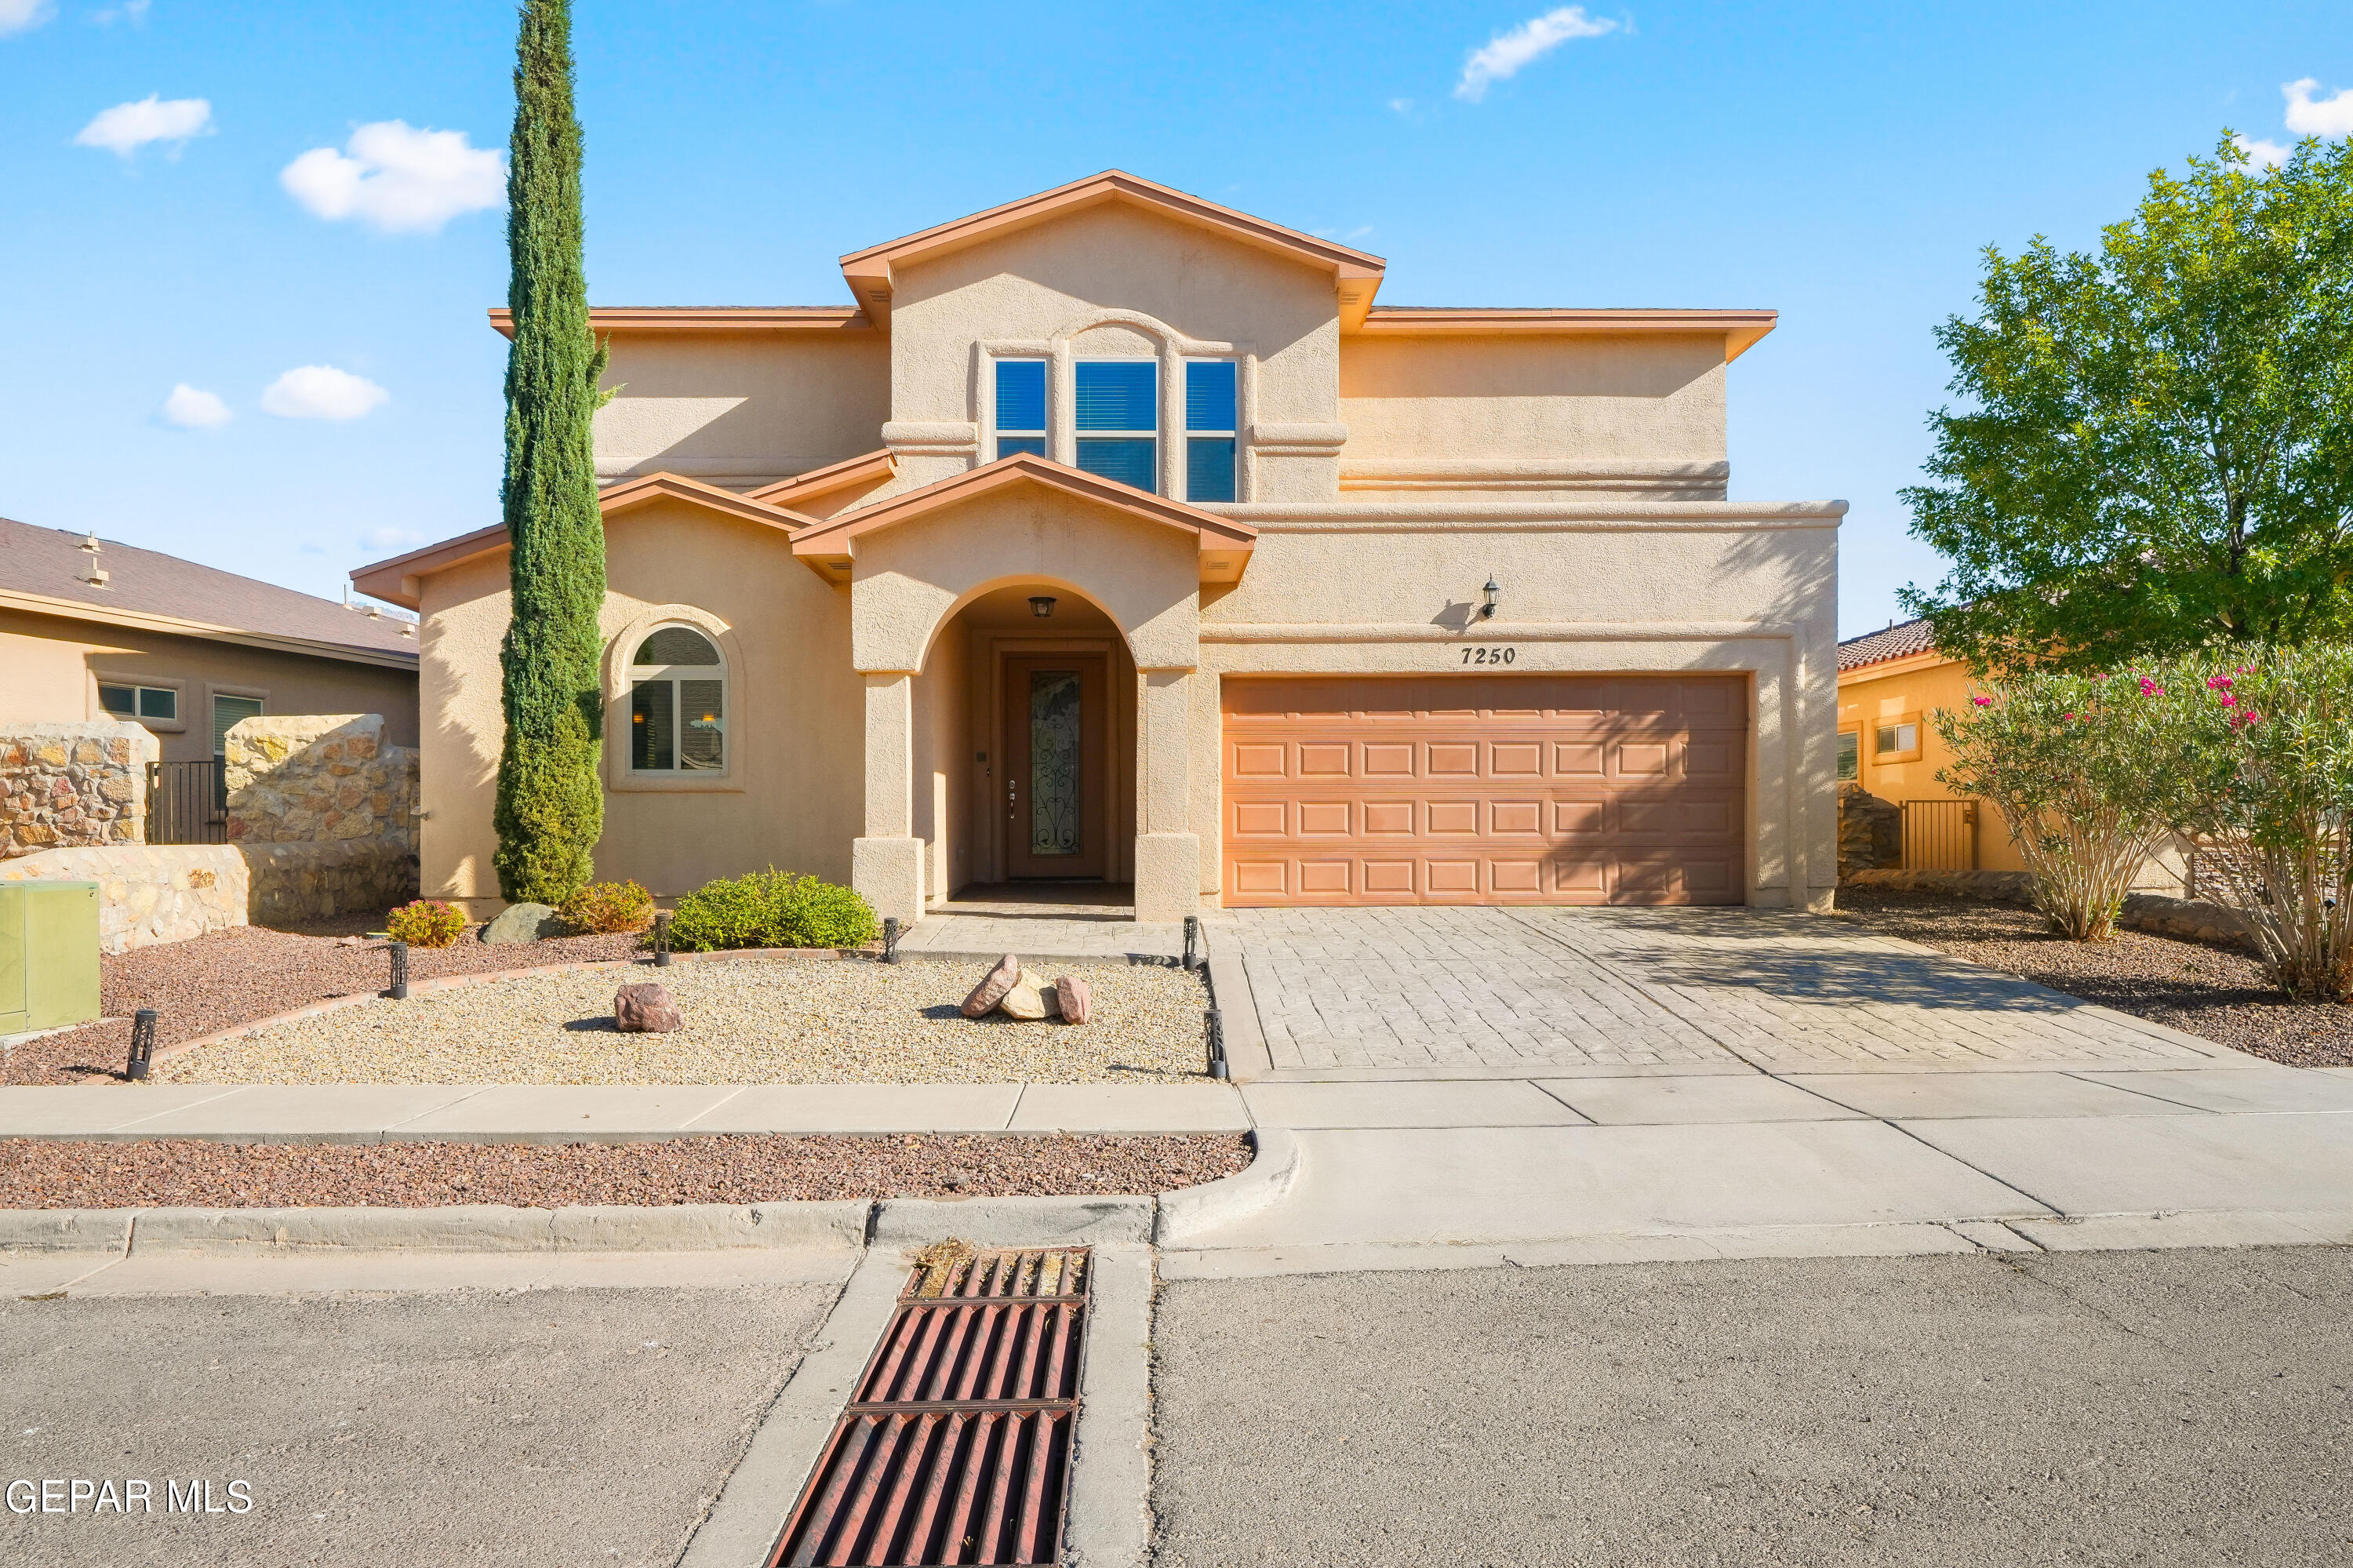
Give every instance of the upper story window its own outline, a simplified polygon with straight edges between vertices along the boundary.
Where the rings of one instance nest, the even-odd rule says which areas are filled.
[[[1236,495],[1237,385],[1234,360],[1190,360],[1185,364],[1185,459],[1186,499],[1192,502],[1232,502]]]
[[[995,389],[996,459],[1027,452],[1043,457],[1047,450],[1047,362],[1035,359],[999,359],[995,364]]]
[[[1079,361],[1074,367],[1076,467],[1148,492],[1158,492],[1158,364],[1151,360]]]
[[[691,628],[673,625],[656,630],[638,645],[631,663],[629,765],[631,771],[662,773],[719,770],[724,767],[726,670],[717,649],[704,634]]]

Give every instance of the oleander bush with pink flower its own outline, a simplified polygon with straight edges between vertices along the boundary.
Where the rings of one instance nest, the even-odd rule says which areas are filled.
[[[2294,647],[2223,648],[2115,673],[2008,672],[1984,679],[1968,708],[1934,715],[1955,760],[1937,775],[1942,783],[1989,800],[2002,817],[2037,883],[2039,905],[2058,928],[2080,941],[2106,938],[2139,863],[2168,833],[2187,833],[2211,847],[2214,895],[2243,916],[2274,981],[2296,998],[2318,1001],[2353,1000],[2353,855],[2348,855],[2348,824],[2353,824],[2353,646],[2318,642]]]

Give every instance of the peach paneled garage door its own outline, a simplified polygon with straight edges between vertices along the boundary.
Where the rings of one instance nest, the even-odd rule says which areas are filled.
[[[1226,678],[1222,682],[1223,893],[1228,906],[1453,903],[1734,904],[1743,901],[1746,704],[1745,676],[1585,677],[1467,675],[1424,677]]]

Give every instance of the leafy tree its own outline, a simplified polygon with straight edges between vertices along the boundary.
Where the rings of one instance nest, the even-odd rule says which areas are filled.
[[[514,81],[517,99],[509,176],[510,306],[513,334],[508,361],[504,518],[512,544],[512,620],[501,646],[504,735],[493,820],[499,842],[495,861],[501,894],[511,900],[560,905],[592,875],[592,850],[601,833],[599,620],[606,587],[604,540],[592,460],[591,422],[605,356],[590,332],[584,272],[580,132],[574,109],[568,0],[526,0],[521,14]]]
[[[2211,161],[2192,157],[2186,178],[2157,171],[2135,216],[2105,229],[2099,253],[2062,253],[2039,237],[2014,259],[1989,247],[1977,318],[1950,318],[1937,333],[1966,407],[1935,413],[1931,483],[1905,491],[1915,534],[1953,563],[1936,591],[1905,590],[1906,608],[1931,618],[1937,646],[1983,666],[2024,658],[2090,669],[2221,641],[2293,641],[2353,626],[2353,143],[2305,141],[2283,167],[2263,172],[2226,136]]]

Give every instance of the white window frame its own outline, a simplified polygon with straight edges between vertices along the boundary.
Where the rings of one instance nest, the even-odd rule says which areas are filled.
[[[983,461],[996,461],[1007,455],[997,450],[997,443],[1003,439],[1037,440],[1045,450],[1039,455],[1050,456],[1053,449],[1052,431],[1056,404],[1053,368],[1050,357],[1044,354],[1012,354],[991,355],[986,361],[985,429],[989,457]],[[997,366],[1008,363],[1037,363],[1042,367],[1044,386],[1042,413],[1045,424],[1037,429],[998,429],[996,421],[996,387]]]
[[[1070,365],[1072,393],[1071,400],[1071,466],[1083,468],[1078,460],[1079,445],[1089,440],[1145,440],[1154,441],[1152,469],[1155,481],[1151,493],[1165,494],[1168,478],[1166,428],[1171,418],[1163,355],[1074,355]],[[1157,429],[1077,429],[1075,380],[1083,365],[1146,364],[1155,366],[1154,391]]]
[[[91,715],[94,720],[127,719],[157,733],[184,733],[188,729],[186,682],[94,672],[90,689]],[[127,687],[134,691],[134,709],[138,705],[137,692],[162,691],[173,694],[176,716],[170,720],[112,714],[104,707],[102,687]]]
[[[691,621],[668,620],[650,624],[634,635],[624,653],[624,708],[632,728],[622,739],[626,770],[636,779],[723,778],[732,767],[735,747],[731,737],[736,726],[727,651],[707,628]],[[685,765],[686,707],[681,688],[688,681],[714,681],[720,685],[719,764],[711,768]],[[672,726],[670,768],[643,768],[637,763],[635,738],[635,694],[641,685],[665,683],[670,686]],[[718,662],[714,665],[641,665],[635,662],[637,650],[659,632],[670,629],[691,630],[711,647]]]
[[[1233,502],[1240,499],[1242,445],[1240,433],[1242,367],[1238,356],[1228,355],[1187,355],[1179,361],[1179,407],[1173,411],[1173,421],[1176,428],[1175,440],[1181,443],[1176,469],[1186,493],[1182,498],[1191,504],[1227,504],[1228,501],[1195,502],[1190,494],[1190,442],[1196,439],[1226,439],[1233,441]],[[1185,397],[1185,379],[1191,366],[1198,364],[1224,364],[1233,366],[1235,376],[1235,429],[1199,431],[1189,427]]]

